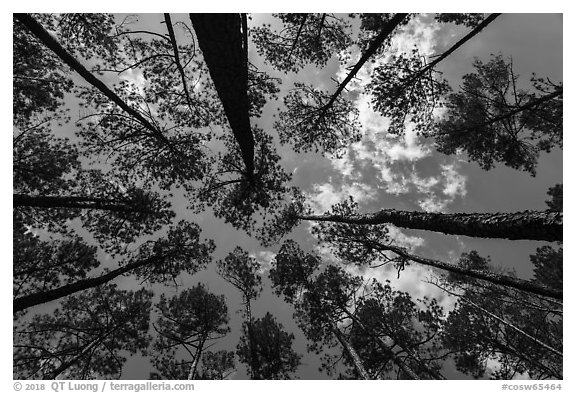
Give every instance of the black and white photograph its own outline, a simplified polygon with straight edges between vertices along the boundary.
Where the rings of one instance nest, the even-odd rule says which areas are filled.
[[[12,378],[23,390],[59,391],[48,381],[179,381],[186,391],[213,391],[226,385],[196,385],[204,380],[383,380],[369,389],[385,392],[389,380],[507,381],[536,383],[546,390],[561,390],[564,377],[563,292],[563,13],[358,13],[229,13],[246,7],[240,4],[218,13],[198,13],[191,3],[189,13],[13,13],[12,50],[12,332]]]

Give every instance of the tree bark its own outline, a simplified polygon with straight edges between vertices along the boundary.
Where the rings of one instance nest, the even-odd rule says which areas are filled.
[[[364,367],[359,356],[353,347],[345,337],[343,333],[339,329],[334,321],[330,318],[330,324],[332,332],[343,347],[345,352],[346,352],[353,363],[355,368],[360,375],[364,380],[368,380],[372,379]]]
[[[324,214],[320,215],[296,216],[297,219],[312,221],[321,221],[352,224],[380,224],[391,223],[398,227],[431,231],[454,235],[464,235],[473,237],[494,238],[501,238],[514,240],[525,239],[529,240],[562,241],[563,229],[563,212],[547,211],[528,211],[508,213],[440,213],[405,211],[400,211],[392,209],[384,209],[374,213],[362,214],[356,214],[345,216]]]
[[[150,264],[157,263],[161,258],[157,256],[152,257],[128,264],[97,277],[82,280],[50,290],[35,293],[17,298],[13,300],[13,313],[24,310],[30,307],[56,300],[80,291],[102,285],[123,274],[143,266]]]
[[[526,292],[538,295],[550,297],[555,299],[562,300],[563,295],[562,290],[548,287],[529,281],[510,276],[506,276],[490,272],[484,271],[467,269],[460,266],[440,261],[422,257],[408,253],[401,248],[390,245],[386,245],[371,241],[368,245],[385,251],[391,251],[398,255],[414,262],[430,266],[455,273],[482,280],[495,284],[513,288]]]
[[[43,195],[35,196],[20,194],[13,194],[13,207],[22,206],[42,208],[66,208],[89,209],[103,210],[134,213],[153,213],[150,211],[131,205],[129,201],[124,201],[112,199],[77,196],[45,196]]]
[[[190,14],[190,19],[194,28],[199,45],[227,117],[234,136],[240,148],[241,154],[245,165],[248,179],[252,179],[254,171],[254,139],[251,128],[249,114],[248,83],[248,65],[246,60],[247,48],[243,46],[245,32],[241,31],[242,22],[240,14]]]

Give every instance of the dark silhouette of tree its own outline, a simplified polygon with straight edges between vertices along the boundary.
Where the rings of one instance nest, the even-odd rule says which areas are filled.
[[[196,379],[205,380],[225,380],[235,371],[234,352],[230,351],[221,350],[216,352],[204,351],[201,358],[201,364],[197,372]]]
[[[217,261],[217,270],[219,275],[235,287],[241,292],[243,300],[245,321],[243,325],[243,329],[247,334],[247,339],[241,345],[247,344],[250,352],[250,356],[242,358],[251,361],[248,365],[250,369],[250,373],[251,379],[261,379],[262,376],[260,371],[262,366],[259,362],[261,359],[258,354],[257,343],[254,331],[254,324],[251,306],[251,301],[257,298],[262,290],[262,280],[259,273],[260,265],[256,259],[252,257],[240,247],[236,247],[225,259]]]
[[[259,54],[271,65],[278,70],[287,72],[296,72],[308,64],[313,64],[319,67],[325,66],[330,58],[348,47],[351,43],[348,33],[350,26],[345,20],[332,14],[272,14],[282,22],[282,28],[279,32],[272,29],[270,24],[252,28],[251,35]]]
[[[26,324],[16,324],[14,332],[14,360],[13,367],[15,379],[52,379],[63,377],[71,379],[91,379],[120,378],[126,354],[144,350],[148,345],[150,338],[148,334],[152,292],[142,289],[135,291],[125,291],[116,289],[115,285],[102,285],[82,294],[67,299],[53,313],[36,315]]]
[[[96,246],[90,246],[78,236],[71,237],[63,240],[44,241],[27,229],[20,220],[14,219],[13,227],[13,297],[19,297],[59,287],[63,284],[69,284],[75,281],[84,279],[91,270],[99,266],[99,262],[96,257]]]
[[[434,111],[442,105],[441,101],[449,90],[449,84],[432,68],[426,68],[426,58],[419,53],[418,49],[413,49],[411,53],[400,53],[392,56],[391,61],[379,66],[374,69],[371,80],[367,87],[371,95],[371,102],[375,110],[391,120],[388,132],[395,134],[400,134],[404,133],[407,121],[414,125],[416,132],[422,133],[427,131],[432,127],[434,119]]]
[[[209,342],[221,338],[227,334],[230,330],[227,326],[229,320],[225,301],[223,296],[218,296],[208,292],[204,285],[199,284],[168,299],[163,293],[156,307],[160,314],[158,320],[153,324],[157,335],[152,347],[152,363],[158,371],[151,374],[151,379],[197,379],[201,360]]]
[[[518,75],[514,74],[512,67],[512,60],[507,61],[499,54],[486,63],[476,59],[474,63],[475,72],[464,76],[460,92],[450,94],[447,101],[447,113],[437,124],[433,133],[438,150],[446,154],[454,154],[457,149],[463,149],[468,155],[470,161],[478,162],[483,169],[488,170],[494,167],[494,162],[501,162],[512,168],[524,170],[535,176],[537,160],[540,151],[548,152],[556,146],[562,147],[562,86],[532,77],[535,93],[520,89],[517,85]]]
[[[65,113],[61,109],[64,95],[72,91],[73,83],[68,74],[66,66],[52,53],[44,48],[42,43],[16,18],[14,18],[13,27],[13,119],[14,125],[22,131],[35,127],[47,121],[46,117],[56,120],[65,120]],[[52,25],[56,23],[53,15],[41,14],[37,16],[44,24]]]
[[[296,354],[292,348],[293,334],[284,331],[282,324],[277,323],[274,317],[268,311],[263,318],[255,319],[252,323],[252,337],[250,340],[246,322],[243,326],[243,334],[238,345],[237,351],[240,361],[249,365],[258,365],[259,369],[253,370],[254,379],[261,379],[265,380],[276,379],[291,379],[292,374],[295,373],[300,363],[301,355]],[[259,358],[256,360],[252,359],[253,353],[251,345],[251,339],[255,344],[255,348],[254,355]]]
[[[469,374],[479,379],[489,372],[494,379],[510,379],[517,375],[526,373],[533,379],[562,379],[562,306],[543,298],[491,285],[480,286],[473,282],[463,282],[457,277],[450,277],[450,281],[438,286],[458,298],[457,306],[449,314],[442,334],[444,346],[455,353],[456,367],[461,371]],[[489,262],[476,254],[474,263],[479,267],[483,265],[484,269],[489,269]],[[487,363],[489,359],[498,361],[490,369]]]
[[[563,248],[555,249],[550,246],[537,247],[536,254],[530,256],[530,260],[534,266],[534,272],[535,278],[532,280],[552,288],[562,291],[563,287]]]
[[[112,176],[93,169],[82,169],[77,148],[66,139],[54,137],[41,128],[20,133],[14,140],[14,189],[13,204],[15,212],[26,225],[62,232],[69,232],[68,224],[70,220],[79,217],[86,229],[90,231],[103,247],[112,252],[120,252],[121,243],[133,243],[138,236],[152,233],[171,221],[175,214],[170,208],[170,204],[162,194],[133,186],[129,178]]]
[[[558,211],[563,211],[563,184],[558,184],[553,187],[549,188],[547,195],[551,196],[551,200],[545,202],[547,206],[548,206],[549,210]]]
[[[18,286],[25,285],[30,288],[13,300],[13,309],[15,313],[33,306],[59,299],[72,294],[105,284],[119,276],[129,273],[134,273],[141,279],[154,283],[174,280],[181,272],[195,273],[208,264],[211,260],[211,254],[214,250],[214,241],[201,242],[199,238],[200,230],[196,224],[181,221],[178,226],[171,228],[165,238],[144,244],[118,268],[104,273],[96,277],[86,278],[87,269],[98,264],[94,255],[95,250],[78,241],[59,243],[29,241],[29,247],[20,247],[22,252],[15,255],[14,263],[15,269],[23,269],[15,271],[15,278],[22,280]],[[82,253],[79,262],[87,266],[78,265],[73,253],[62,257],[61,252],[75,246],[75,253]],[[16,258],[27,256],[32,253],[36,254],[37,261],[21,261]],[[65,285],[59,286],[61,279],[55,274],[67,273]],[[41,255],[39,251],[54,253],[51,255]],[[40,267],[29,268],[30,264]]]
[[[228,149],[225,154],[219,154],[219,163],[217,169],[214,173],[197,192],[198,206],[202,211],[205,204],[212,207],[216,216],[222,218],[236,228],[244,230],[249,233],[254,230],[258,216],[264,217],[275,212],[280,206],[283,196],[289,188],[285,184],[290,180],[291,176],[285,172],[279,164],[280,157],[275,151],[272,138],[256,127],[254,135],[256,139],[257,147],[255,158],[255,166],[256,170],[251,181],[247,177],[242,165],[241,154],[234,146],[234,139],[225,136],[224,143]]]
[[[408,293],[393,290],[388,280],[383,284],[374,280],[371,284],[371,291],[358,299],[354,314],[350,313],[350,317],[353,321],[350,335],[352,344],[356,347],[360,356],[364,359],[367,366],[375,377],[382,378],[411,379],[445,379],[440,372],[442,362],[448,355],[442,348],[439,338],[443,316],[442,308],[434,300],[424,299],[415,303]]]
[[[86,138],[87,144],[108,145],[115,152],[119,148],[126,152],[117,163],[122,168],[135,170],[141,175],[145,174],[159,181],[162,187],[168,188],[177,180],[183,183],[188,181],[201,179],[208,167],[204,159],[204,153],[198,148],[202,136],[178,133],[170,137],[166,136],[164,129],[153,116],[143,99],[127,81],[121,81],[117,89],[112,90],[90,72],[76,59],[29,14],[15,14],[16,19],[22,24],[40,41],[65,63],[90,84],[89,88],[80,89],[79,95],[90,108],[94,108],[98,112],[89,114],[84,130],[80,132]],[[92,130],[99,127],[110,128],[114,131],[106,135],[105,142]],[[140,110],[139,106],[147,107],[147,112]]]
[[[363,66],[378,50],[407,16],[407,14],[396,14],[388,23],[384,25],[343,81],[338,83],[338,87],[334,93],[330,94],[296,82],[295,87],[284,99],[286,110],[279,113],[279,119],[275,124],[275,128],[278,132],[282,143],[292,142],[295,151],[312,151],[332,154],[339,156],[349,143],[358,141],[360,137],[360,126],[357,121],[358,112],[351,102],[341,97],[342,92]]]
[[[441,13],[435,15],[435,20],[442,23],[453,23],[457,25],[463,25],[467,27],[474,28],[478,26],[484,19],[483,14],[479,13]]]
[[[434,110],[441,105],[442,98],[449,90],[449,85],[443,80],[439,78],[438,73],[434,71],[435,66],[479,33],[501,14],[491,14],[478,24],[471,22],[475,25],[472,31],[429,63],[415,50],[408,54],[393,55],[391,61],[375,68],[368,88],[372,95],[372,103],[375,109],[391,119],[390,133],[403,133],[406,120],[410,120],[416,131],[427,134],[432,125]],[[440,22],[456,20],[461,23],[461,16],[444,18],[441,14],[436,17]]]
[[[254,138],[250,124],[248,92],[248,49],[246,15],[234,14],[189,14],[202,53],[223,106],[229,123],[241,153],[247,179],[251,181],[254,171]]]
[[[440,326],[441,310],[434,301],[424,301],[425,311],[419,312],[408,295],[392,291],[389,285],[383,286],[375,281],[368,285],[359,278],[347,273],[340,267],[329,265],[319,272],[321,261],[317,256],[303,252],[294,241],[288,240],[282,246],[270,271],[270,277],[277,294],[282,296],[296,307],[295,315],[301,328],[312,343],[308,347],[320,354],[324,346],[335,346],[334,339],[342,345],[345,363],[350,366],[345,377],[366,379],[379,378],[389,378],[393,375],[401,379],[443,378],[438,372],[440,365],[434,361],[444,358],[444,354],[440,354],[436,336]],[[324,366],[329,372],[334,366],[327,355]],[[421,325],[414,323],[415,318]]]
[[[330,285],[334,282],[331,278],[332,271],[320,273],[316,279],[310,276],[318,267],[321,261],[313,255],[307,255],[292,241],[286,241],[281,248],[270,271],[270,277],[275,292],[279,295],[283,295],[286,301],[293,304],[296,310],[295,314],[298,324],[310,342],[308,346],[309,350],[320,353],[325,346],[333,347],[339,343],[343,351],[361,379],[371,379],[356,351],[337,323],[342,314],[342,310],[333,302],[344,301],[359,284],[357,280],[347,282],[342,291]],[[324,368],[330,371],[331,367],[325,364]],[[337,295],[337,299],[332,299],[333,295]],[[328,268],[338,269],[332,266]]]
[[[316,153],[342,155],[344,150],[350,143],[359,141],[360,135],[360,125],[358,121],[358,111],[351,102],[341,97],[332,100],[330,93],[318,90],[310,86],[295,82],[295,88],[283,99],[286,110],[280,112],[274,126],[278,132],[282,143],[291,143],[295,151],[300,152],[314,151]],[[331,100],[331,104],[326,104]]]

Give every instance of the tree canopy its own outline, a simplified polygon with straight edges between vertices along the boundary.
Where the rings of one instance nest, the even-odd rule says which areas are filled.
[[[369,13],[186,14],[13,13],[13,376],[18,379],[321,379],[563,379],[563,203],[562,166],[563,131],[562,30],[556,15]],[[550,57],[545,65],[535,59],[541,54]],[[523,45],[511,47],[510,34]]]

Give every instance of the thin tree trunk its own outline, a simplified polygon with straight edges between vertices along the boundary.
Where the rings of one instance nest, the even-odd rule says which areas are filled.
[[[400,360],[392,350],[384,341],[381,337],[377,336],[374,332],[366,328],[364,324],[354,315],[348,310],[344,307],[340,307],[348,317],[349,317],[368,335],[377,342],[377,343],[384,352],[391,357],[392,361],[407,375],[414,380],[418,380],[420,379],[416,372],[412,370],[409,366]]]
[[[474,278],[490,282],[495,284],[513,288],[526,292],[538,295],[550,297],[555,299],[562,300],[563,295],[562,290],[549,287],[529,281],[510,276],[507,276],[485,271],[467,269],[460,266],[411,254],[398,247],[390,245],[386,245],[375,242],[364,243],[379,250],[390,251],[411,261]]]
[[[51,373],[49,379],[55,379],[63,372],[80,360],[84,356],[91,351],[101,343],[104,339],[115,331],[117,327],[115,327],[99,337],[83,348],[78,355],[74,356],[73,358],[68,361],[64,362],[55,370]]]
[[[205,342],[206,342],[207,336],[203,335],[200,340],[199,345],[195,354],[193,363],[190,370],[188,377],[188,380],[195,380],[196,378],[198,364],[200,360]]]
[[[258,355],[256,349],[256,344],[254,340],[253,321],[251,311],[251,307],[250,298],[246,297],[246,313],[248,336],[250,348],[250,352],[251,360],[250,364],[251,372],[251,379],[256,380],[262,379],[260,377],[260,367],[258,359]]]
[[[98,286],[102,285],[125,273],[149,264],[157,263],[161,258],[156,256],[131,263],[111,271],[98,277],[91,278],[82,280],[50,290],[35,293],[17,298],[13,300],[13,312],[15,313],[26,309],[30,307],[56,300],[74,293]]]
[[[491,318],[496,320],[527,338],[543,348],[561,357],[564,355],[559,351],[551,347],[537,338],[533,336],[509,322],[500,317],[493,313],[485,309],[479,305],[468,299],[452,292],[441,286],[434,284],[432,284],[439,288],[451,295],[455,296],[466,303],[479,310]]]
[[[152,213],[151,211],[147,210],[131,205],[129,201],[101,198],[78,196],[47,196],[43,195],[35,196],[20,194],[13,194],[13,206],[22,206],[42,208],[67,208],[90,209],[114,211],[120,212],[141,213],[145,212]]]
[[[450,48],[442,54],[411,77],[399,87],[400,91],[421,77],[427,72],[435,67],[436,65],[462,46],[480,32],[500,15],[502,15],[498,13],[493,13],[487,17],[476,27],[469,33]]]
[[[339,329],[334,321],[330,318],[330,324],[332,332],[343,347],[345,352],[346,352],[353,363],[355,368],[360,375],[364,380],[368,380],[372,379],[368,373],[365,369],[360,358],[357,353],[353,347],[345,337],[343,333]]]
[[[563,212],[547,211],[528,211],[508,213],[443,213],[404,211],[389,209],[384,209],[374,213],[362,214],[355,214],[346,216],[336,215],[318,215],[296,216],[297,219],[312,221],[321,221],[352,224],[380,224],[391,223],[398,227],[413,229],[426,230],[447,234],[489,238],[501,238],[514,240],[525,239],[529,240],[562,241]]]
[[[246,169],[247,178],[252,179],[254,171],[254,139],[251,128],[249,114],[248,83],[248,65],[246,61],[247,47],[244,47],[246,32],[242,32],[242,19],[240,14],[190,14],[189,16],[195,31],[200,48],[202,52],[234,136],[239,146]]]
[[[295,38],[293,42],[289,53],[287,58],[288,62],[291,58],[293,52],[297,44],[302,31],[308,17],[308,14],[304,14],[303,18],[298,30]]]
[[[516,114],[535,107],[545,102],[553,99],[563,94],[563,88],[559,88],[554,92],[540,97],[525,104],[520,106],[513,110],[498,116],[488,121],[479,127],[482,128],[497,122],[503,120],[507,119]]]
[[[193,111],[193,104],[189,92],[187,85],[187,81],[184,69],[180,61],[179,52],[175,35],[171,20],[170,14],[165,12],[164,16],[170,39],[174,54],[174,60],[180,75],[182,81],[184,93],[185,94],[187,103],[190,110]]]
[[[347,85],[370,58],[375,54],[378,49],[391,34],[394,30],[409,14],[398,13],[385,25],[379,35],[373,40],[368,48],[361,57],[354,67],[340,84],[335,92],[331,97],[327,104],[323,106],[323,113],[332,106]]]

